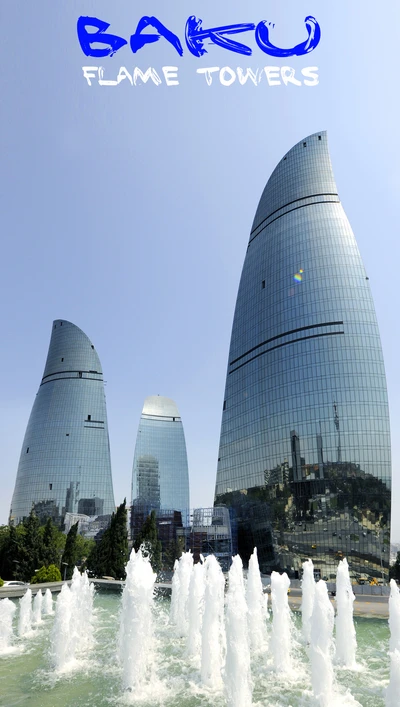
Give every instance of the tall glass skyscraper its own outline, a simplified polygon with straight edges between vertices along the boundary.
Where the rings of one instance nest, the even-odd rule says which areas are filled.
[[[10,513],[11,522],[18,523],[33,509],[40,518],[51,517],[57,523],[61,524],[66,513],[77,513],[91,516],[110,515],[115,509],[112,483],[109,441],[102,369],[97,353],[88,337],[76,325],[64,320],[55,320],[53,324],[50,344],[43,377],[31,412],[22,448]]]
[[[251,231],[236,304],[229,355],[216,482],[216,501],[236,508],[240,551],[245,561],[256,544],[263,570],[280,569],[296,575],[304,558],[312,557],[318,576],[332,577],[339,558],[347,556],[353,573],[387,578],[389,558],[391,486],[390,432],[385,374],[379,333],[369,283],[352,231],[339,198],[330,161],[325,131],[303,139],[284,156],[272,174],[261,197]]]
[[[133,465],[132,488],[132,504],[133,508],[140,506],[150,510],[174,510],[183,513],[189,511],[189,486],[188,467],[184,432],[181,418],[177,407],[174,401],[168,398],[159,396],[149,396],[145,400],[138,430]]]

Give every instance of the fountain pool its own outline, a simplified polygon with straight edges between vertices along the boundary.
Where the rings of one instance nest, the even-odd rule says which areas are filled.
[[[122,667],[117,661],[120,620],[121,596],[117,594],[97,593],[94,598],[93,629],[94,644],[87,656],[77,663],[74,670],[64,675],[56,676],[50,652],[51,636],[54,616],[43,616],[43,620],[26,635],[17,636],[19,605],[13,617],[14,631],[13,653],[0,655],[0,704],[12,707],[27,703],[32,707],[106,707],[113,705],[134,704],[144,707],[227,707],[222,685],[220,690],[210,689],[202,685],[200,674],[201,668],[201,655],[187,657],[187,637],[181,637],[172,631],[169,618],[171,601],[161,598],[154,603],[154,680],[140,693],[123,691]],[[390,660],[388,653],[389,628],[386,620],[355,618],[357,641],[357,670],[348,670],[334,665],[334,676],[339,694],[339,707],[358,703],[365,707],[385,707],[384,690],[389,682]],[[254,684],[252,702],[255,707],[316,707],[316,702],[312,695],[311,668],[307,650],[301,638],[301,615],[294,613],[293,641],[297,644],[292,655],[292,671],[290,675],[274,674],[272,659],[267,646],[252,655],[251,672]],[[267,625],[267,637],[271,636],[272,625],[270,620]],[[345,695],[348,690],[354,698]]]

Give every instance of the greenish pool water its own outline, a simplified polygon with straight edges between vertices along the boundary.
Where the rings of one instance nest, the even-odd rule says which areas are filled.
[[[153,673],[151,683],[141,692],[123,693],[121,686],[121,670],[117,661],[117,638],[121,597],[116,594],[98,593],[95,598],[95,646],[86,659],[78,664],[75,670],[65,676],[57,676],[53,671],[50,650],[50,634],[54,617],[46,617],[29,638],[15,639],[13,653],[0,656],[0,704],[9,707],[24,705],[31,707],[99,707],[123,704],[132,704],[145,707],[156,705],[168,707],[224,707],[226,703],[223,693],[210,693],[200,684],[200,657],[190,660],[185,657],[185,640],[175,638],[168,620],[169,600],[156,601]],[[337,698],[333,704],[337,707],[359,703],[363,707],[384,707],[384,692],[389,680],[389,659],[388,655],[389,633],[387,621],[357,618],[356,623],[358,650],[357,655],[358,671],[335,670]],[[253,704],[257,707],[314,707],[316,703],[311,692],[310,668],[304,647],[296,647],[294,675],[279,679],[272,671],[271,660],[267,650],[252,658],[252,675],[254,683]],[[300,616],[295,613],[295,626],[300,628]]]

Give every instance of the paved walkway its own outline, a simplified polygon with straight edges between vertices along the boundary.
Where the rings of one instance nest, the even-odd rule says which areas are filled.
[[[389,615],[388,602],[388,597],[374,596],[356,596],[356,599],[354,603],[354,615],[359,617],[388,619]],[[301,594],[291,594],[289,596],[289,604],[292,610],[300,611],[301,603]],[[336,611],[336,600],[331,597],[331,602]]]
[[[387,596],[361,595],[356,595],[356,599],[354,603],[354,615],[369,618],[380,618],[387,619],[389,615]],[[125,583],[117,580],[92,579],[90,581],[94,583],[96,588],[120,593]],[[25,594],[27,587],[4,587],[0,589],[0,599],[7,597],[12,598],[17,598],[21,597]],[[300,611],[301,605],[301,588],[293,587],[289,595],[289,604],[292,610]],[[53,593],[59,593],[64,582],[56,582],[43,584],[29,585],[34,595],[40,589],[44,592],[48,586]],[[160,582],[155,585],[158,592],[168,596],[171,592],[172,586],[171,582]],[[332,596],[331,601],[336,610],[336,601]]]
[[[59,593],[64,583],[63,581],[59,582],[52,582],[35,584],[31,584],[24,586],[16,586],[0,587],[0,599],[6,598],[19,598],[23,596],[28,588],[29,587],[34,595],[41,589],[43,594],[48,587],[52,593]],[[71,584],[71,580],[64,582],[67,584]]]

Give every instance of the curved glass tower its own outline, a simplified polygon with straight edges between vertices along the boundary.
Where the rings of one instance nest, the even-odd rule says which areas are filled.
[[[184,432],[181,418],[177,407],[174,401],[168,398],[159,396],[150,396],[145,399],[138,430],[134,456],[132,483],[132,506],[144,506],[149,510],[154,509],[179,511],[183,514],[189,510],[189,486],[188,467]]]
[[[112,482],[109,440],[102,369],[97,353],[88,337],[76,325],[64,320],[55,320],[53,324],[51,339],[43,377],[31,412],[22,448],[10,513],[10,521],[19,523],[34,508],[37,515],[42,518],[51,517],[57,523],[61,523],[66,512],[94,516],[111,514],[115,509]]]
[[[305,557],[313,558],[317,576],[332,577],[339,558],[346,556],[354,574],[386,578],[389,562],[391,482],[390,433],[385,373],[379,333],[369,284],[352,230],[339,199],[329,156],[325,131],[307,137],[292,148],[279,163],[263,191],[253,224],[239,287],[231,339],[222,421],[216,488],[216,502],[235,507],[238,521],[239,550],[245,561],[256,544],[264,571],[279,569],[296,575]]]

